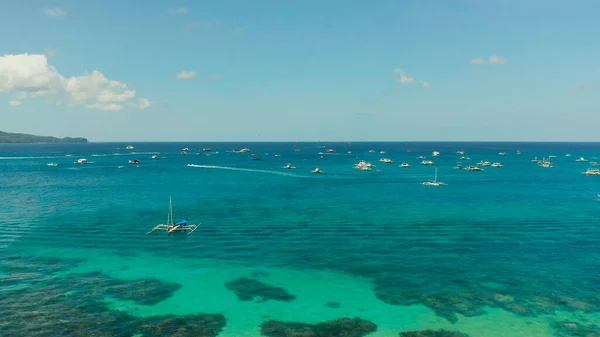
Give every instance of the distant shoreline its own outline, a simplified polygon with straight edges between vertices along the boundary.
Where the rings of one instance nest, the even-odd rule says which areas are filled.
[[[18,133],[9,133],[0,131],[0,144],[55,144],[59,143],[63,144],[68,143],[89,143],[86,138],[78,137],[68,137],[60,138],[49,136],[40,136],[28,134]]]

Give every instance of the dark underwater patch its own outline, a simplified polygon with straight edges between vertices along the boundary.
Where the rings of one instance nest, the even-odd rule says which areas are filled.
[[[340,308],[341,304],[338,302],[328,302],[324,305],[327,307],[332,308]]]
[[[126,281],[113,279],[101,273],[72,274],[64,277],[54,276],[55,272],[67,270],[73,267],[73,261],[13,257],[2,261],[3,271],[10,270],[5,277],[19,278],[19,283],[30,285],[16,290],[6,289],[0,297],[0,335],[15,337],[84,337],[132,337],[137,334],[141,334],[145,337],[172,337],[193,336],[216,337],[227,323],[223,315],[200,314],[183,316],[163,316],[140,319],[119,311],[109,310],[104,302],[105,296],[134,301],[139,304],[146,305],[157,303],[171,296],[174,291],[180,287],[178,284],[167,283],[154,279],[147,279]]]
[[[580,323],[567,321],[560,322],[555,322],[553,326],[555,333],[557,337],[600,337],[600,326],[593,324],[589,325],[585,325]]]
[[[273,320],[263,323],[261,327],[261,332],[263,336],[272,337],[360,337],[365,336],[377,330],[377,325],[369,321],[358,318],[341,318],[336,320],[328,321],[312,325],[303,323],[277,321]]]
[[[295,300],[295,296],[287,292],[284,288],[272,286],[257,280],[246,278],[241,278],[225,283],[225,287],[235,293],[240,301],[251,301],[256,298],[259,301],[275,300],[279,301],[288,302]]]

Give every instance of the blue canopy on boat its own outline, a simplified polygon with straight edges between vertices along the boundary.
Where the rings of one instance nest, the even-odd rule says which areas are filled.
[[[190,218],[186,218],[186,219],[181,221],[178,223],[175,224],[177,225],[187,225],[187,223],[189,219]]]

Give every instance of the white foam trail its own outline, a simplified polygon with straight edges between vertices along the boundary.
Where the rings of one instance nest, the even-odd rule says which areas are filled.
[[[302,178],[311,178],[308,176],[298,175],[290,173],[275,171],[267,170],[251,169],[241,168],[222,166],[200,165],[193,164],[189,164],[186,166],[191,167],[210,169],[218,169],[225,170],[240,171],[253,172],[273,174],[277,175],[293,177]]]

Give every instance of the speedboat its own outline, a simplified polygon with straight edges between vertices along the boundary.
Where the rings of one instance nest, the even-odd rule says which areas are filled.
[[[378,161],[380,162],[389,164],[394,162],[391,159],[387,158],[383,158]]]
[[[183,155],[187,155],[187,152],[185,151],[181,151],[180,154]]]
[[[589,175],[600,175],[600,169],[591,168],[589,169],[585,172],[584,173],[584,174]]]
[[[275,154],[275,157],[280,157],[282,155],[278,154]]]
[[[441,154],[437,151],[433,151],[432,154],[432,156],[438,156]]]
[[[417,157],[417,159],[425,159],[425,157],[424,156],[421,156]]]
[[[182,151],[187,151],[185,152],[189,151],[189,148],[185,147],[187,148],[183,148]]]
[[[310,172],[315,173],[324,173],[324,171],[320,170],[318,167],[316,168],[312,171]]]
[[[79,159],[75,162],[73,163],[76,164],[93,164],[92,162],[88,162],[87,159],[83,158]]]
[[[420,163],[423,165],[434,165],[434,162],[430,160],[424,160]]]
[[[288,163],[287,165],[282,168],[286,169],[293,169],[297,168]]]
[[[458,151],[455,153],[462,155],[464,155],[464,151]]]
[[[129,164],[141,164],[141,162],[139,160],[135,159],[133,160],[129,160]]]
[[[521,153],[520,149],[519,151],[518,149],[516,153],[518,154],[516,155],[518,155],[522,154]]]
[[[240,150],[236,152],[241,153],[246,153],[250,152],[250,149],[248,148],[242,148],[244,149],[240,149]]]
[[[545,158],[544,157],[540,163],[540,167],[541,166],[545,168],[552,168],[553,166],[553,164],[547,159]]]
[[[564,156],[569,157],[573,156],[572,155],[568,153]]]
[[[488,161],[480,161],[478,164],[478,165],[483,166],[491,166],[491,163]]]
[[[125,167],[126,166],[121,166],[123,165],[119,166],[118,165],[118,169],[121,169]]]
[[[579,157],[581,158],[576,159],[576,162],[587,162],[587,160],[583,157]]]
[[[209,148],[203,148],[203,152],[208,152],[213,151]]]
[[[401,163],[403,164],[399,165],[399,167],[404,168],[410,168],[411,166],[407,163]]]
[[[508,154],[505,152],[499,152],[498,155],[502,156],[506,156]]]
[[[154,155],[150,158],[153,159],[158,159],[158,156]]]
[[[252,160],[261,160],[261,158],[255,155],[252,155],[251,161]]]
[[[466,156],[463,156],[459,159],[462,160],[470,160],[470,158]]]
[[[386,153],[385,151],[380,151],[380,155],[381,153],[382,155]]]
[[[538,156],[534,157],[535,158],[531,161],[537,163],[541,162],[540,161],[537,157]]]
[[[54,167],[56,167],[60,165],[57,163],[48,163],[47,166]]]
[[[333,149],[328,149],[327,148],[326,153],[334,153],[337,152]]]
[[[364,161],[360,161],[359,163],[355,165],[355,169],[361,170],[368,171],[372,169],[373,165]]]
[[[135,149],[134,148],[134,146],[130,145],[129,144],[126,148],[126,149],[131,150]]]
[[[371,150],[373,149],[369,150],[369,153],[374,153],[375,151],[376,150]]]
[[[494,163],[490,166],[495,167],[502,167],[503,165],[501,163],[497,162]]]

